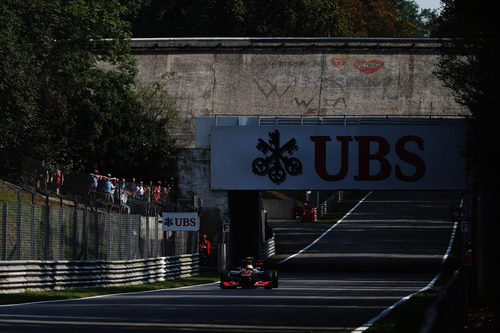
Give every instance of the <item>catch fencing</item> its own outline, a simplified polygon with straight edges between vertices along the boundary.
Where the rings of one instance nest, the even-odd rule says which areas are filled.
[[[4,202],[0,204],[0,260],[129,260],[197,253],[198,233],[193,231],[163,232],[160,217],[145,216],[130,214],[112,213],[81,208],[76,205],[72,207],[40,206],[20,202],[16,203]]]

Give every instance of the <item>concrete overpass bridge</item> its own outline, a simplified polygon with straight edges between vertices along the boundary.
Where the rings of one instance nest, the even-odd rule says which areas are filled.
[[[180,124],[174,131],[181,148],[178,164],[178,195],[187,202],[204,201],[201,216],[202,228],[213,239],[221,241],[223,224],[231,226],[231,238],[239,242],[243,233],[259,236],[260,205],[258,191],[268,189],[456,189],[464,186],[463,162],[458,153],[464,134],[462,122],[456,120],[468,115],[468,110],[455,102],[452,93],[433,74],[439,59],[442,39],[394,39],[318,38],[168,38],[164,39],[133,39],[132,52],[139,64],[139,79],[144,82],[156,80],[166,73],[175,73],[168,81],[167,89],[180,109]],[[282,144],[295,140],[284,155],[290,166],[275,167],[279,160],[268,153],[273,144],[271,133],[277,132]],[[258,144],[263,155],[256,166],[251,163],[258,158]],[[327,156],[337,156],[337,160],[328,161]],[[256,249],[260,241],[247,247]],[[288,174],[287,182],[278,179]],[[317,160],[323,150],[323,160]],[[435,160],[446,161],[443,166]],[[289,183],[300,178],[301,182]]]

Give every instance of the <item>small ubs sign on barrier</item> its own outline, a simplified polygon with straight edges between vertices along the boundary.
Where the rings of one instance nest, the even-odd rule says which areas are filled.
[[[162,219],[163,231],[199,231],[199,220],[198,213],[194,212],[174,212],[176,213],[168,212],[162,212]]]

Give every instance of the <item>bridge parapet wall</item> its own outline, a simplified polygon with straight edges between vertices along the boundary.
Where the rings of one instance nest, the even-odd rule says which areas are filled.
[[[176,73],[168,82],[168,90],[179,107],[181,121],[176,133],[182,148],[193,148],[195,144],[195,116],[295,116],[315,117],[332,116],[417,116],[464,115],[469,112],[454,100],[451,90],[445,87],[433,74],[440,56],[439,49],[443,40],[435,39],[368,39],[334,38],[210,38],[184,39],[173,38],[169,39],[138,39],[132,41],[132,50],[138,61],[140,81],[146,82],[154,80],[169,72]]]

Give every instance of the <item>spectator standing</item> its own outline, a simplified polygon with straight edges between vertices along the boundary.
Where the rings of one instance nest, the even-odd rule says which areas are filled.
[[[111,180],[110,197],[112,203],[116,202],[115,201],[115,194],[117,185],[116,182],[116,178],[112,178]],[[118,203],[118,200],[117,201]]]
[[[96,198],[96,194],[100,178],[99,172],[96,168],[93,173],[90,174],[91,178],[90,179],[89,192],[89,196],[90,198],[95,200]]]
[[[140,181],[139,185],[138,185],[136,198],[139,200],[143,200],[145,192],[145,189],[142,181]]]
[[[128,186],[128,190],[129,188],[130,195],[132,199],[136,199],[138,188],[137,183],[136,185],[136,180],[133,176],[132,181]]]
[[[120,204],[121,199],[120,197],[122,189],[120,180],[117,178],[114,179],[115,183],[115,190],[114,194],[115,202],[119,204]]]
[[[167,187],[163,187],[162,189],[161,196],[161,204],[166,208],[169,202],[169,192]]]
[[[145,192],[146,198],[149,203],[153,202],[153,184],[151,180],[150,179],[149,184],[145,189]]]
[[[161,195],[161,181],[158,181],[156,186],[154,187],[153,192],[154,198],[154,202],[157,203],[160,201]]]
[[[47,193],[47,184],[49,181],[49,172],[44,160],[42,160],[39,169],[38,174],[37,185],[37,189],[45,194]]]
[[[121,189],[120,190],[120,204],[123,210],[126,210],[129,215],[130,213],[130,206],[127,204],[128,200],[128,194],[129,196],[128,190],[124,186],[125,184],[123,179],[123,184]]]
[[[64,182],[64,177],[61,169],[60,169],[58,164],[56,162],[56,168],[53,174],[52,178],[52,182],[55,186],[56,190],[56,195],[60,195],[61,193],[61,188]]]
[[[104,196],[105,196],[104,198],[106,202],[113,202],[111,194],[112,183],[111,174],[107,174],[107,177],[105,177],[104,187],[103,188]]]

